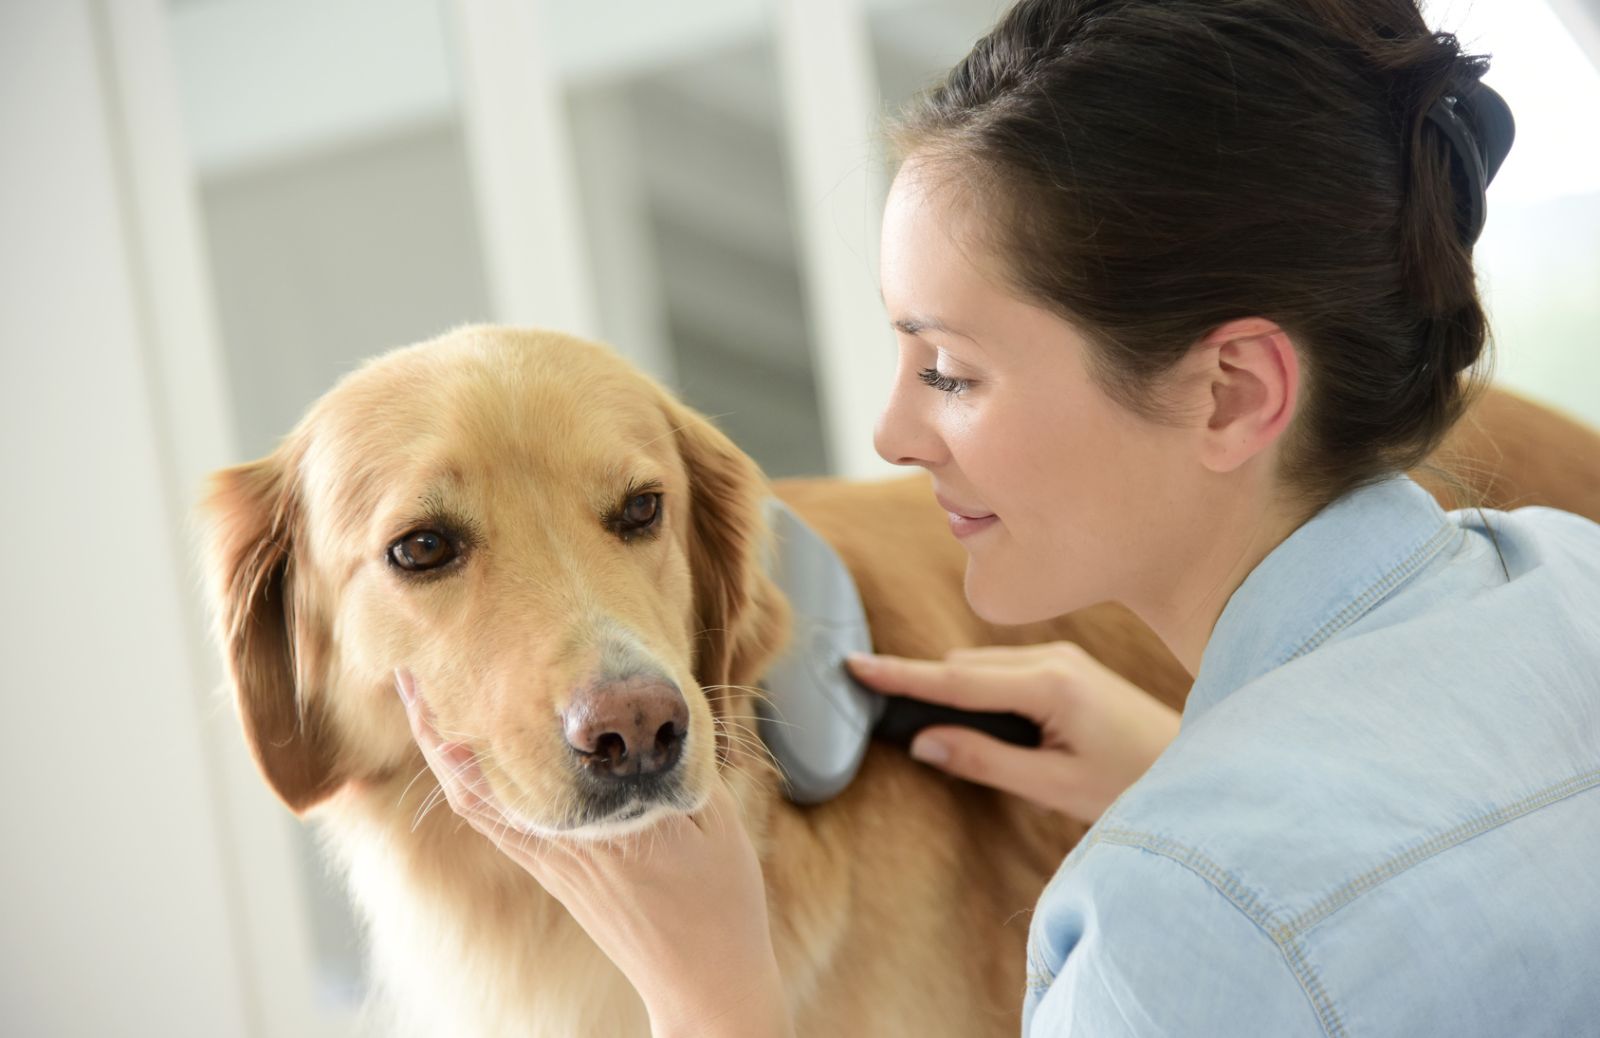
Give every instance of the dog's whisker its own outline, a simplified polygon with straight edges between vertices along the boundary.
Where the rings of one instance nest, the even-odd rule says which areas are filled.
[[[433,775],[430,764],[428,768],[429,775],[433,777],[435,782],[432,788],[425,793],[419,805],[417,813],[417,820],[429,810],[443,792],[443,787],[437,782],[437,776]]]
[[[397,798],[396,805],[398,808],[412,787],[423,775],[431,773],[431,768],[424,762],[423,766],[411,779],[401,791]]]
[[[731,729],[724,732],[726,738],[733,741],[744,750],[751,750],[765,748],[765,744],[748,733],[735,729]]]
[[[726,733],[730,740],[736,740],[740,746],[747,750],[756,751],[755,755],[759,757],[771,757],[771,750],[767,745],[745,726],[736,722],[719,721],[719,725]]]
[[[441,787],[434,791],[424,803],[420,809],[413,823],[412,832],[416,829],[426,817],[439,803],[444,801],[443,791]]]
[[[691,419],[661,435],[646,441],[644,445],[647,446],[662,438],[673,434],[693,424],[695,420]],[[707,415],[706,417],[713,420],[717,418],[724,417],[732,414],[735,412],[725,412],[725,413],[714,415]]]
[[[436,786],[426,794],[413,813],[410,829],[414,833],[420,825],[423,819],[436,802],[437,795],[441,792],[441,787]]]
[[[758,698],[770,698],[770,693],[759,686],[729,683],[725,684],[714,683],[701,686],[704,691],[719,690],[737,690],[746,692]]]
[[[719,734],[730,737],[734,735],[739,735],[758,743],[765,743],[754,726],[744,722],[719,719],[714,723]]]
[[[511,815],[517,811],[511,802],[497,810],[498,817],[493,828],[492,837],[496,847],[502,854],[506,852],[505,845],[507,834],[525,832],[520,826],[513,825]],[[499,770],[504,770],[499,761],[484,758],[486,763]],[[515,784],[501,783],[514,790]],[[489,782],[487,769],[485,769],[485,783]]]
[[[514,814],[519,817],[532,818],[542,817],[547,813],[546,809],[536,806],[530,796],[524,795],[509,806],[506,821],[506,829],[515,834],[515,843],[525,850],[530,836],[542,840],[539,834],[523,827],[512,825],[510,816]],[[531,812],[528,807],[535,807]]]
[[[754,686],[734,685],[710,685],[703,686],[703,690],[708,691],[716,689],[737,689],[745,692],[753,698],[770,706],[777,710],[775,698],[769,691]],[[715,703],[732,700],[734,696],[728,695],[708,696],[708,701]],[[779,719],[775,719],[775,723],[790,723]]]
[[[443,784],[436,784],[435,788],[431,791],[425,803],[423,814],[425,814],[440,804],[448,802],[448,796]]]
[[[506,802],[499,812],[500,820],[496,835],[497,845],[503,852],[505,833],[519,833],[526,847],[526,837],[531,835],[543,840],[543,836],[516,823],[513,816],[533,819],[550,817],[557,799],[554,795],[546,797],[544,803],[537,803],[532,796],[510,777],[506,765],[525,760],[533,760],[537,757],[532,753],[504,759],[485,757],[484,761],[503,776],[500,786],[510,791],[515,799]],[[486,781],[489,768],[484,770]]]
[[[759,758],[765,758],[771,756],[771,750],[764,742],[746,734],[734,731],[728,734],[729,740],[736,740],[735,744],[742,750],[752,756]]]

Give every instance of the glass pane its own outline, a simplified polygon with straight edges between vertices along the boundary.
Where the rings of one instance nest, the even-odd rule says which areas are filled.
[[[488,315],[488,297],[455,89],[447,61],[445,27],[437,0],[388,0],[381,5],[345,0],[172,0],[168,7],[189,153],[195,164],[203,227],[242,458],[265,456],[314,400],[366,357]],[[317,988],[330,1004],[355,1005],[364,994],[358,931],[344,891],[316,848],[310,826],[297,826],[309,918],[318,960]]]
[[[1546,0],[1445,0],[1430,7],[1429,23],[1457,34],[1467,50],[1491,55],[1486,81],[1508,100],[1517,124],[1514,145],[1488,192],[1488,219],[1474,255],[1494,335],[1496,381],[1600,427],[1600,351],[1594,348],[1596,327],[1600,327],[1600,138],[1590,130],[1600,109],[1600,54],[1586,54],[1572,31]],[[1574,17],[1581,16],[1580,5],[1564,4]]]
[[[170,9],[187,139],[197,169],[205,233],[242,449],[248,458],[267,453],[310,403],[364,357],[488,315],[488,297],[457,102],[446,56],[444,26],[436,0],[391,0],[382,5],[343,0],[172,0]]]
[[[899,108],[916,93],[939,82],[993,26],[1009,5],[1001,0],[870,0],[868,7],[874,59],[884,100],[891,110]]]
[[[615,39],[606,28],[620,13],[574,0],[547,3],[555,53],[567,55],[564,73],[605,338],[627,351],[635,334],[659,338],[666,356],[648,365],[682,400],[709,416],[772,477],[823,474],[827,465],[789,197],[780,85],[766,5],[748,2],[707,3],[686,20],[678,8],[652,3],[623,4],[634,31]]]

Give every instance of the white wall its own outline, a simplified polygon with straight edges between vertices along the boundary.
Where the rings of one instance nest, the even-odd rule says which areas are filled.
[[[171,501],[170,452],[157,436],[141,299],[129,271],[130,236],[108,128],[107,85],[100,80],[92,11],[86,0],[9,0],[0,7],[0,139],[5,143],[0,215],[0,340],[6,393],[0,416],[0,486],[6,502],[0,628],[6,746],[0,757],[0,830],[6,835],[4,881],[0,886],[0,1031],[13,1035],[240,1035],[250,1033],[243,965],[204,722],[181,543]]]

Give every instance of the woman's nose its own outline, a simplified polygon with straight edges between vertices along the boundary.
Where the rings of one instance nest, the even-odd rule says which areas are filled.
[[[936,456],[942,449],[932,428],[920,412],[913,390],[897,371],[896,380],[888,401],[876,421],[874,431],[874,448],[881,457],[892,464],[930,466],[937,462]]]

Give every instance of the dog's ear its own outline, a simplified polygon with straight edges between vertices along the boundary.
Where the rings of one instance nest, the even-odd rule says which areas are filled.
[[[762,502],[772,489],[758,465],[704,416],[669,398],[665,405],[689,479],[689,558],[694,588],[696,647],[695,679],[706,689],[716,716],[748,716],[748,693],[739,687],[756,681],[788,632],[790,609],[764,567],[762,555],[768,533]],[[726,748],[719,734],[719,750]]]
[[[296,484],[298,465],[285,449],[265,458],[212,473],[199,511],[203,526],[207,591],[211,601],[214,636],[223,653],[245,739],[256,762],[271,788],[299,816],[331,795],[343,783],[318,703],[306,704],[307,681],[322,680],[317,668],[325,662],[330,635],[327,623],[314,613],[295,586],[296,542],[300,535],[300,499]]]

